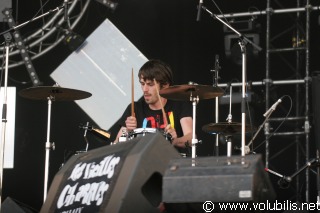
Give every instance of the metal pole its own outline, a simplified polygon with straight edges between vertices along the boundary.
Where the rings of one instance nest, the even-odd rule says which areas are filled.
[[[266,25],[266,80],[265,78],[266,84],[265,88],[266,90],[266,110],[268,109],[270,104],[269,101],[269,96],[270,90],[269,92],[270,78],[270,51],[269,53],[270,47],[270,27],[271,15],[270,0],[267,0],[267,7],[266,12],[267,10]],[[269,168],[269,141],[268,137],[269,133],[269,122],[267,121],[265,125],[265,129],[264,129],[266,137],[266,141],[265,145],[266,147],[265,160],[265,167],[268,168]]]
[[[295,22],[296,31],[294,36],[292,39],[292,44],[293,48],[295,47],[299,47],[300,35],[299,24],[300,18],[300,14],[298,11],[296,14],[296,24]],[[299,135],[295,135],[296,155],[296,171],[298,171],[300,167],[300,139],[301,139]],[[295,114],[297,117],[300,116],[300,102],[299,104],[300,96],[300,85],[295,85],[296,90],[296,94],[295,92],[296,100],[297,100],[295,104],[296,105],[296,109]],[[300,55],[300,51],[296,51],[296,78],[298,78],[301,70],[300,63],[301,58]],[[300,180],[299,176],[297,176],[295,181],[296,189],[296,200],[299,196],[299,192],[300,184]],[[300,6],[300,0],[297,0],[297,8],[301,7]],[[296,129],[298,129],[299,122],[295,122]]]
[[[5,65],[4,84],[4,95],[2,113],[2,123],[1,136],[0,155],[0,166],[1,170],[0,173],[0,213],[1,211],[1,204],[3,188],[3,177],[4,159],[5,139],[6,128],[7,120],[7,87],[8,75],[9,55],[9,48],[12,36],[8,33],[8,36],[4,39],[6,39],[6,50]]]
[[[49,162],[51,145],[50,138],[51,113],[52,97],[48,97],[48,109],[47,126],[47,140],[45,144],[45,167],[44,184],[44,189],[43,202],[45,202],[47,195],[49,172]]]
[[[242,17],[249,16],[266,15],[268,16],[269,11],[270,12],[273,14],[290,13],[301,12],[305,12],[308,10],[304,7],[298,8],[280,9],[274,10],[273,9],[269,7],[270,5],[270,4],[269,0],[267,2],[267,9],[264,11],[245,12],[237,13],[233,13],[220,15],[216,15],[220,18],[229,18]],[[317,6],[311,7],[311,5],[309,5],[311,10],[320,10],[320,6]]]
[[[305,58],[306,62],[305,66],[305,77],[306,81],[305,88],[305,94],[306,98],[305,105],[306,109],[305,114],[306,118],[305,122],[305,126],[304,126],[306,134],[306,162],[308,162],[310,153],[309,148],[310,133],[309,114],[309,85],[310,87],[309,65],[310,51],[309,53],[310,47],[310,10],[311,12],[310,0],[307,0],[306,11],[306,40],[306,51]],[[306,202],[309,203],[309,169],[306,169]]]

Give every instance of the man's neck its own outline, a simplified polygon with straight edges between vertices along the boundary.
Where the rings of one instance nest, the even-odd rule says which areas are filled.
[[[149,104],[149,108],[153,110],[161,110],[162,108],[162,106],[163,105],[164,108],[167,102],[167,99],[163,98],[161,98],[162,104],[161,106],[161,104],[160,100],[158,101],[154,104]]]

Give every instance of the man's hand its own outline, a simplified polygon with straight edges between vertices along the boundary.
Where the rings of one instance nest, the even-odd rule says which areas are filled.
[[[137,128],[137,121],[135,117],[131,116],[129,118],[128,116],[125,122],[126,126],[128,132],[133,130]]]
[[[169,124],[168,124],[165,129],[166,130],[164,130],[166,134],[170,134],[172,139],[172,143],[176,138],[177,140],[177,134],[175,129]]]

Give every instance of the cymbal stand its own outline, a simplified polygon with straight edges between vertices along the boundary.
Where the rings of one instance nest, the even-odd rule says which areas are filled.
[[[5,139],[6,128],[7,118],[7,87],[8,73],[9,53],[9,48],[12,37],[10,33],[8,33],[4,35],[5,39],[6,58],[5,59],[5,68],[4,87],[4,96],[2,112],[2,127],[1,136],[0,155],[0,202],[0,213],[1,211],[1,201],[2,197],[3,179],[4,157]]]
[[[215,58],[215,70],[210,70],[213,72],[214,72],[213,82],[213,86],[216,87],[218,86],[219,74],[220,68],[221,68],[219,64],[219,55],[216,55]],[[215,97],[215,122],[218,123],[219,121],[219,97]],[[216,134],[215,149],[215,156],[219,156],[219,134]]]
[[[196,127],[196,106],[199,101],[199,97],[197,96],[198,97],[193,97],[193,96],[192,92],[190,96],[190,101],[192,102],[193,110],[193,123],[192,140],[192,166],[195,166],[195,162],[194,160],[196,156],[196,145],[198,142],[198,140],[196,138],[196,133],[195,135]]]
[[[245,116],[246,118],[245,110],[246,90],[246,84],[246,63],[247,59],[246,54],[246,44],[249,43],[255,48],[259,50],[260,51],[263,49],[254,43],[249,39],[236,30],[226,22],[210,11],[204,6],[201,6],[202,9],[209,13],[211,17],[215,18],[239,36],[239,44],[241,49],[242,57],[242,92],[241,111],[242,119],[241,140],[241,155],[245,157]]]
[[[47,127],[47,139],[45,145],[46,152],[45,161],[45,168],[44,185],[44,192],[43,201],[45,201],[46,200],[48,184],[49,170],[49,159],[51,147],[53,151],[55,148],[55,144],[50,142],[50,133],[51,115],[51,110],[52,102],[54,99],[54,97],[53,96],[49,96],[48,98],[47,96],[48,104],[48,110]]]
[[[227,145],[227,157],[231,157],[232,153],[232,136],[228,135],[226,136],[224,137],[226,137]],[[226,120],[229,122],[227,123],[232,123],[232,115],[231,111],[232,107],[231,108],[232,104],[232,85],[230,85],[230,95],[229,108],[229,112],[228,116]]]

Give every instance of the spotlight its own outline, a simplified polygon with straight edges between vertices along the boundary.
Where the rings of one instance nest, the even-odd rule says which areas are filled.
[[[118,3],[116,3],[110,0],[95,0],[98,2],[113,10],[115,10],[118,5]]]
[[[71,51],[75,51],[81,46],[84,44],[85,39],[81,36],[77,34],[72,31],[68,30],[65,37],[64,42],[65,45],[68,45],[68,47]]]

